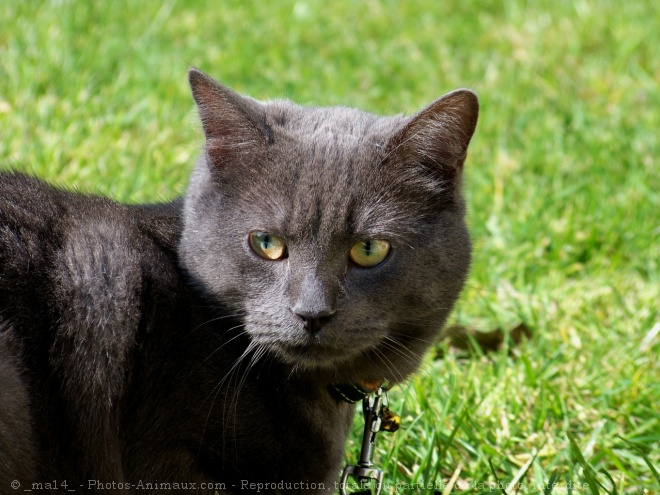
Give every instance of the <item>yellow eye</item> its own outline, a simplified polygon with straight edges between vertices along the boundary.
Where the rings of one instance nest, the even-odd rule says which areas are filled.
[[[385,240],[372,239],[356,243],[351,249],[349,255],[351,260],[358,265],[362,267],[372,267],[377,265],[384,261],[390,251],[391,245]]]
[[[283,239],[265,232],[256,231],[249,234],[248,241],[251,248],[258,256],[268,260],[279,260],[286,256],[286,245]]]

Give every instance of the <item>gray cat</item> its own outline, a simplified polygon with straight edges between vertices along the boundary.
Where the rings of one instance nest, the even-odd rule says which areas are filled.
[[[282,101],[263,103],[242,97],[193,68],[188,75],[206,137],[205,149],[194,170],[185,199],[168,204],[127,206],[101,198],[64,192],[17,173],[0,173],[0,493],[16,493],[12,485],[42,491],[77,490],[232,493],[261,490],[270,493],[314,493],[334,491],[355,406],[342,399],[339,384],[400,382],[414,372],[444,323],[464,283],[470,261],[470,243],[464,220],[461,178],[467,148],[477,122],[478,104],[474,94],[463,89],[446,95],[411,117],[380,117],[349,108],[309,108]]]

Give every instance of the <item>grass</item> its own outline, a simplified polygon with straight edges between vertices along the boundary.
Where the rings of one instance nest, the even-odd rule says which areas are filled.
[[[388,493],[494,493],[551,494],[660,493],[660,375],[658,359],[660,352],[660,177],[656,164],[660,151],[660,35],[655,4],[649,0],[623,3],[611,0],[471,2],[421,0],[417,2],[374,1],[326,3],[310,0],[276,2],[226,1],[208,8],[193,2],[1,1],[0,9],[0,161],[55,182],[131,202],[167,199],[182,193],[201,141],[185,77],[188,66],[196,65],[237,90],[259,98],[287,97],[301,103],[351,105],[380,113],[413,112],[448,90],[465,85],[480,93],[482,115],[465,172],[475,250],[472,274],[454,317],[457,322],[482,330],[509,329],[522,322],[534,332],[532,340],[489,355],[431,354],[421,375],[389,395],[392,408],[403,415],[403,429],[391,437],[381,433],[377,457],[386,473]],[[358,421],[346,457],[356,459],[360,425]]]

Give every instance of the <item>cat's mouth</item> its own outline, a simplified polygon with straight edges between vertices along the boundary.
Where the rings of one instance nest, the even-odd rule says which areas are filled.
[[[290,364],[301,366],[310,369],[329,369],[344,365],[367,350],[354,347],[348,349],[344,346],[340,347],[336,347],[316,340],[310,340],[309,342],[303,343],[295,343],[279,342],[271,347],[278,355],[282,360]]]
[[[335,321],[333,325],[314,333],[307,331],[300,327],[283,326],[277,327],[260,325],[248,325],[246,330],[255,344],[268,350],[270,355],[282,363],[298,370],[314,373],[329,373],[334,376],[344,375],[358,369],[379,369],[378,377],[382,372],[382,360],[389,361],[386,349],[382,348],[387,337],[382,327],[367,326],[358,332]]]

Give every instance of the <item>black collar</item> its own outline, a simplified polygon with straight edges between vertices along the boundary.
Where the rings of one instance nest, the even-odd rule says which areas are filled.
[[[382,382],[377,383],[361,381],[356,383],[344,383],[330,384],[328,387],[330,394],[337,399],[352,404],[364,399],[367,395],[375,392],[382,386]]]

